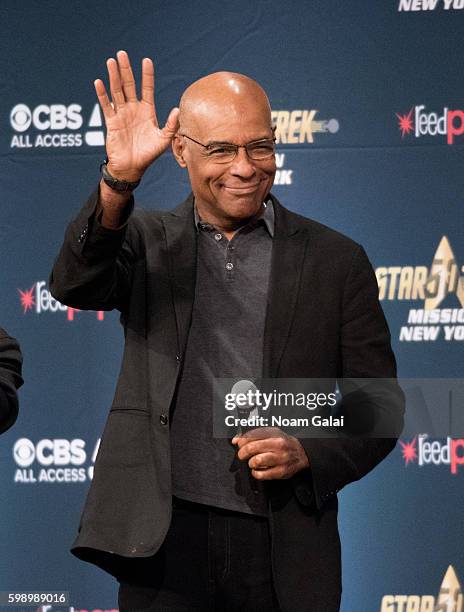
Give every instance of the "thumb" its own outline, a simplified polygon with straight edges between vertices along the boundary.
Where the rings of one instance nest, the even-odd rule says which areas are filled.
[[[164,138],[171,140],[179,129],[179,107],[174,107],[171,111],[168,117],[165,125],[161,131]]]

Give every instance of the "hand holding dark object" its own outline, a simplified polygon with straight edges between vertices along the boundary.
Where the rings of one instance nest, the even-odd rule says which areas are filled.
[[[18,411],[18,403],[16,391],[23,383],[21,375],[22,362],[22,358],[18,343],[0,328],[0,433],[2,433],[11,427],[17,419]]]
[[[145,58],[142,63],[142,77],[140,99],[137,98],[136,86],[129,58],[125,51],[118,51],[117,59],[111,58],[107,61],[111,100],[102,80],[98,79],[94,82],[95,88],[104,117],[106,126],[106,150],[108,159],[107,170],[112,177],[122,181],[135,182],[140,180],[146,169],[169,147],[178,127],[179,108],[172,108],[164,127],[160,128],[156,114],[154,95],[154,69],[152,59]],[[103,224],[113,228],[130,197],[131,192],[117,193],[102,181],[100,186],[101,192],[101,204],[104,211]]]
[[[299,440],[287,434],[278,428],[270,427],[263,427],[246,432],[243,436],[237,436],[231,441],[239,447],[237,455],[239,459],[248,462],[253,477],[259,480],[288,479],[300,471],[309,467],[309,460]]]

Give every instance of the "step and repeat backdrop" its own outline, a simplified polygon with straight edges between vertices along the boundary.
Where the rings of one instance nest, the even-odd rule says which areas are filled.
[[[104,125],[93,89],[93,79],[106,76],[105,61],[120,49],[128,50],[138,80],[143,56],[155,59],[157,110],[162,123],[188,84],[205,74],[219,70],[240,71],[258,80],[268,92],[276,125],[278,169],[273,193],[290,209],[331,226],[363,244],[377,272],[381,300],[391,331],[401,377],[459,379],[464,367],[464,74],[462,70],[464,0],[244,1],[212,1],[110,0],[70,2],[6,1],[1,2],[0,75],[0,324],[19,340],[24,354],[24,377],[18,422],[0,439],[0,591],[69,591],[70,605],[36,606],[41,612],[113,611],[117,609],[117,582],[102,571],[73,557],[68,549],[74,539],[118,372],[123,343],[118,313],[77,311],[60,304],[50,296],[47,279],[66,227],[99,181],[99,166],[104,157]],[[435,438],[426,431],[412,437],[402,437],[393,453],[373,473],[339,493],[343,567],[343,612],[463,612],[464,575],[464,435]],[[170,210],[190,192],[187,177],[168,152],[150,169],[136,194],[137,206]]]

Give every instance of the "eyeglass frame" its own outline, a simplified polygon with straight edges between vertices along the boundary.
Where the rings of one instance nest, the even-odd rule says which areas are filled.
[[[250,145],[263,142],[271,142],[275,145],[276,141],[276,137],[270,138],[266,138],[253,141],[249,142],[244,145],[237,145],[233,143],[216,141],[206,145],[200,142],[185,134],[179,133],[178,132],[177,136],[182,136],[190,140],[206,149],[212,146],[217,145],[226,145],[235,148],[235,152],[233,158],[227,161],[218,161],[217,159],[215,163],[230,163],[235,160],[238,153],[239,148],[244,148],[247,154],[248,158],[254,161],[263,161],[271,158],[275,153],[275,146],[272,154],[266,157],[260,159],[256,159],[250,156],[247,147]]]

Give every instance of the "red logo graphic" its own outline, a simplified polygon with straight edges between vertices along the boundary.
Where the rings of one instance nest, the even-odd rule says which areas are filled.
[[[404,461],[405,459],[406,466],[413,461],[417,461],[417,439],[416,437],[409,443],[405,443],[400,440],[400,444],[402,448],[402,453]]]
[[[396,113],[396,117],[398,118],[399,126],[401,132],[401,136],[403,140],[405,135],[413,131],[414,128],[413,123],[413,116],[414,108],[410,108],[412,109],[407,114],[403,115]]]
[[[464,438],[459,439],[448,437],[444,440],[430,440],[428,434],[420,434],[414,438],[411,442],[404,442],[400,440],[401,450],[406,466],[411,462],[417,462],[418,467],[423,467],[427,465],[448,465],[450,470],[451,474],[456,475],[460,467],[464,467]]]
[[[35,301],[33,293],[35,289],[36,283],[28,290],[24,291],[18,289],[20,296],[20,300],[24,310],[24,314],[35,305]]]
[[[420,138],[425,136],[432,137],[438,136],[446,138],[447,144],[452,145],[455,143],[456,137],[464,136],[464,110],[456,109],[450,109],[444,106],[439,112],[433,111],[429,112],[427,108],[423,103],[412,107],[407,114],[394,113],[398,120],[398,124],[402,139],[407,135],[411,134],[416,138]]]
[[[67,312],[67,321],[73,321],[75,317],[75,313],[81,310],[69,307],[61,303],[53,297],[47,288],[45,281],[38,281],[33,284],[31,288],[25,291],[18,289],[21,304],[24,315],[29,310],[34,311],[37,315],[47,311],[53,313],[60,311]],[[104,320],[104,311],[97,311],[97,318],[100,322]]]

